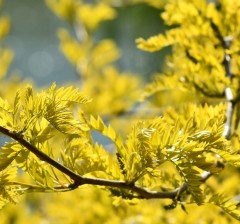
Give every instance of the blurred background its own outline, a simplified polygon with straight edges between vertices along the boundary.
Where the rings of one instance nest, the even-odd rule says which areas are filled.
[[[10,68],[9,74],[16,73],[23,77],[34,81],[39,86],[49,85],[55,81],[59,84],[69,83],[79,79],[73,67],[65,58],[60,51],[58,46],[59,42],[55,32],[61,27],[65,27],[72,33],[72,27],[68,24],[55,16],[46,5],[44,1],[20,0],[22,1],[10,0],[4,1],[3,14],[9,15],[11,19],[11,31],[4,43],[16,53],[12,64]],[[135,39],[139,37],[146,38],[164,31],[165,28],[159,15],[160,11],[152,7],[139,4],[141,5],[128,6],[117,9],[119,15],[116,19],[102,23],[101,27],[94,33],[96,40],[104,38],[113,38],[117,43],[121,50],[122,58],[118,61],[119,71],[127,71],[139,74],[143,76],[148,80],[150,79],[150,74],[156,71],[160,71],[163,63],[164,56],[169,50],[169,48],[157,53],[149,53],[138,50],[135,44]]]

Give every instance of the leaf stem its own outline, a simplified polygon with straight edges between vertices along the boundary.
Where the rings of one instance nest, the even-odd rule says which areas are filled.
[[[73,189],[68,186],[64,186],[58,185],[60,186],[55,186],[54,188],[44,187],[37,185],[33,185],[25,183],[17,182],[13,181],[11,182],[7,182],[7,184],[5,185],[12,186],[19,186],[20,188],[16,190],[22,191],[33,192],[42,192],[46,193],[51,192],[63,192],[70,191]]]

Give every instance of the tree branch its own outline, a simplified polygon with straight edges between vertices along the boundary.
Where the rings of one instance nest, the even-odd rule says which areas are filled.
[[[66,167],[62,165],[47,155],[31,144],[23,138],[22,134],[21,134],[14,132],[11,131],[1,126],[0,127],[0,132],[9,137],[15,140],[20,143],[20,144],[26,148],[31,152],[37,156],[37,157],[43,161],[48,162],[46,163],[50,164],[57,169],[68,176],[75,181],[81,182],[82,177],[72,171]]]
[[[124,181],[116,180],[109,180],[97,178],[91,178],[83,177],[77,174],[71,170],[59,163],[41,151],[24,139],[22,135],[18,133],[11,131],[5,128],[0,126],[0,132],[5,135],[15,140],[34,154],[41,160],[46,162],[54,167],[71,178],[75,182],[64,189],[73,190],[80,186],[85,184],[102,186],[127,189],[138,195],[133,197],[145,199],[160,198],[165,199],[163,198],[175,199],[184,192],[187,188],[187,184],[185,183],[180,187],[172,191],[166,192],[151,191],[147,189],[137,186],[133,183],[129,183]],[[62,187],[56,187],[56,190],[62,190]]]
[[[225,125],[223,135],[226,139],[229,139],[231,135],[232,121],[233,114],[235,106],[234,100],[231,88],[230,87],[226,87],[225,90],[225,96],[227,103],[226,115],[227,119]],[[227,51],[229,50],[232,42],[232,37],[230,36],[226,36],[228,37],[223,38],[223,40],[225,51],[224,65],[226,74],[226,78],[227,76],[230,80],[232,79],[231,62],[231,57]]]
[[[59,163],[44,153],[24,139],[22,134],[16,133],[9,130],[5,128],[0,126],[0,132],[9,137],[10,137],[18,142],[27,149],[34,154],[41,160],[46,162],[54,167],[71,178],[75,182],[67,186],[58,186],[52,189],[63,191],[68,191],[73,190],[77,188],[82,185],[88,184],[91,185],[95,185],[108,187],[125,189],[129,190],[133,193],[136,193],[136,195],[133,195],[133,198],[148,199],[158,198],[165,199],[179,199],[182,193],[186,191],[188,186],[186,182],[181,186],[172,191],[166,192],[152,191],[148,189],[137,186],[133,183],[129,183],[124,181],[118,180],[109,180],[98,178],[93,178],[83,177],[77,174],[71,170]],[[203,180],[202,181],[203,183],[212,175],[208,173],[204,176],[202,176]],[[25,184],[29,188],[34,190],[33,188]],[[12,182],[13,185],[16,182]],[[35,189],[38,190],[40,189]],[[49,190],[51,189],[46,189]]]
[[[219,40],[222,46],[225,50],[225,52],[223,64],[225,68],[226,77],[227,77],[231,80],[233,76],[231,69],[231,57],[227,50],[229,50],[233,40],[233,38],[234,37],[230,36],[223,37],[217,25],[212,21],[210,21],[211,26],[216,36]],[[227,120],[224,127],[223,136],[227,139],[229,139],[231,135],[232,121],[233,114],[235,107],[235,103],[233,97],[232,91],[230,87],[226,87],[225,90],[225,97],[227,102],[227,106],[226,113]]]

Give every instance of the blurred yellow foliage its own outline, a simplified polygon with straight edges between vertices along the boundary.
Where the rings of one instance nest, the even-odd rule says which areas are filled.
[[[53,10],[55,14],[59,16],[61,18],[63,18],[70,22],[72,22],[74,19],[75,14],[76,10],[77,3],[80,2],[77,0],[45,0],[47,5]]]
[[[11,50],[7,49],[0,49],[0,79],[4,78],[7,72],[9,66],[13,58],[13,52]]]
[[[106,20],[112,19],[116,17],[116,12],[112,7],[108,5],[103,3],[100,3],[95,5],[85,4],[79,6],[76,11],[76,21],[81,24],[83,24],[85,28],[89,31],[93,31],[94,30],[98,27],[100,23]]]
[[[97,4],[85,4],[84,1],[78,0],[46,0],[47,5],[60,17],[64,19],[73,24],[77,23],[79,27],[80,26],[84,26],[84,29],[88,30],[88,32],[90,32],[94,30],[98,27],[100,23],[106,20],[112,19],[116,17],[116,12],[112,7],[107,4],[100,2]]]
[[[10,29],[10,18],[7,16],[3,16],[5,17],[1,17],[0,20],[0,40],[2,40],[8,33]]]
[[[84,109],[87,114],[93,113],[94,114],[99,114],[111,116],[121,115],[123,113],[127,112],[128,108],[129,110],[139,98],[140,93],[139,88],[140,83],[136,76],[129,74],[120,74],[113,66],[108,66],[100,73],[88,78],[87,82],[83,83],[83,91],[90,96],[93,97],[93,103],[86,105]]]
[[[60,29],[58,33],[58,36],[60,40],[60,47],[62,51],[67,58],[76,68],[80,65],[77,64],[84,64],[84,61],[85,63],[89,51],[92,44],[89,39],[89,42],[88,40],[83,43],[79,43],[76,39],[72,38],[67,30],[63,29]]]
[[[93,43],[92,39],[87,39],[83,42],[79,42],[75,39],[71,37],[67,30],[61,29],[58,34],[60,41],[60,47],[62,51],[70,62],[74,65],[79,72],[82,77],[88,77],[94,75],[95,71],[98,71],[103,68],[107,65],[117,60],[120,56],[119,50],[116,45],[114,41],[107,39],[102,40],[97,43]]]

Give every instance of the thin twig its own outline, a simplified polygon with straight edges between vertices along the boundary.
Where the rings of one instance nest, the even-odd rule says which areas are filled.
[[[56,192],[63,192],[70,191],[73,189],[67,185],[65,186],[60,185],[58,186],[54,186],[53,188],[38,186],[40,185],[35,185],[24,183],[13,181],[11,182],[7,182],[7,184],[5,185],[12,186],[19,186],[19,190],[18,188],[17,191],[37,192],[42,192],[46,193],[51,192],[49,193]]]

